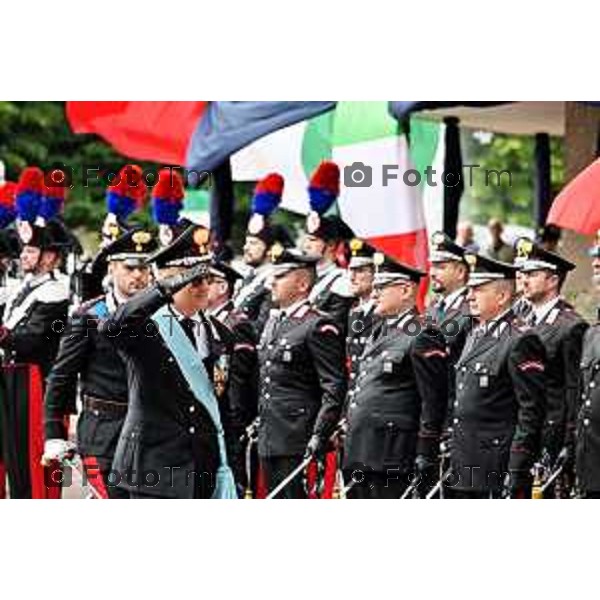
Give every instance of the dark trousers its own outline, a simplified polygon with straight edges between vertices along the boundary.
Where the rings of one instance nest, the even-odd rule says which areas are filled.
[[[302,456],[279,457],[260,457],[260,465],[265,477],[266,485],[269,493],[287,477],[303,460]],[[303,481],[304,474],[300,473],[275,497],[279,499],[306,499],[307,496]]]
[[[131,490],[128,494],[126,492],[126,497],[137,500],[142,499],[164,499],[163,497],[146,494]]]
[[[347,499],[399,499],[406,490],[409,484],[409,475],[392,475],[385,473],[368,473],[365,479],[353,485],[351,489],[347,492]],[[352,471],[348,470],[344,472],[344,480],[347,486],[352,482]]]
[[[583,499],[600,499],[600,491],[585,491],[587,492],[582,492],[581,497]]]
[[[166,495],[160,492],[148,493],[147,490],[152,488],[133,482],[129,488],[122,486],[116,490],[119,495],[124,492],[129,499],[173,499],[177,498],[186,499],[211,499],[215,490],[215,477],[213,473],[203,472],[198,467],[189,478],[189,486],[192,487],[192,494],[188,497],[188,489],[180,487],[175,489],[175,495]]]
[[[544,491],[544,499],[562,499],[569,498],[575,481],[574,466],[573,461],[569,461],[564,465],[561,473],[554,482]],[[546,425],[543,435],[543,448],[548,453],[549,463],[553,469],[556,467],[557,460],[565,442],[565,435],[562,425],[558,425],[550,426]]]
[[[453,487],[444,486],[444,498],[449,499],[501,499],[501,491],[496,489],[482,491],[470,490],[460,490],[452,488]]]

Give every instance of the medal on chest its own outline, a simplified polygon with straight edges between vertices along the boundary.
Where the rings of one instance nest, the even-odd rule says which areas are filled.
[[[484,389],[489,387],[489,375],[485,366],[480,363],[475,363],[475,369],[476,375],[478,379],[478,384],[479,388]]]
[[[223,396],[225,392],[229,374],[229,364],[230,360],[228,355],[224,354],[219,357],[215,363],[213,369],[213,379],[216,396],[219,398]]]
[[[280,343],[283,348],[282,359],[283,363],[291,363],[293,359],[293,357],[290,344],[288,344],[286,339],[282,339]]]

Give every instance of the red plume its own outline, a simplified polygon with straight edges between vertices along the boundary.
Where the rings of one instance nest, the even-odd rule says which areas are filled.
[[[43,171],[38,167],[27,167],[21,171],[17,186],[17,193],[30,192],[41,194],[43,189],[44,175]]]
[[[2,185],[0,187],[0,205],[11,208],[15,206],[15,197],[17,189],[17,183],[7,181]]]
[[[44,183],[43,190],[43,196],[49,198],[55,198],[59,200],[64,201],[66,197],[67,188],[63,186],[49,186]]]
[[[185,189],[183,180],[179,172],[173,169],[164,168],[158,174],[159,178],[158,181],[152,190],[152,197],[157,199],[166,200],[173,202],[181,202],[185,196]]]
[[[127,165],[120,169],[117,179],[117,182],[113,185],[109,185],[109,190],[119,195],[129,197],[135,200],[137,207],[143,205],[147,194],[147,186],[142,177],[143,170],[137,165]]]
[[[311,177],[310,186],[312,188],[319,188],[325,190],[336,197],[339,196],[340,182],[340,170],[338,165],[331,161],[323,161],[318,167]]]
[[[279,173],[271,173],[258,182],[255,189],[255,194],[266,193],[272,194],[280,197],[283,193],[284,185],[284,179]]]

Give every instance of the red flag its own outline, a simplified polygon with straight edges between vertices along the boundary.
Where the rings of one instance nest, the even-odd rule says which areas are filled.
[[[565,186],[553,203],[546,222],[584,234],[595,234],[600,228],[600,159],[597,159]]]
[[[302,101],[296,102],[274,101],[211,101],[181,102],[157,101],[116,101],[112,102],[67,102],[67,116],[73,130],[77,133],[94,133],[100,135],[120,153],[136,159],[183,166],[197,170],[211,170],[217,168],[232,154],[257,139],[276,130],[333,109],[337,103],[333,101]]]
[[[96,102],[69,101],[67,105],[67,116],[72,129],[77,133],[95,133],[103,138],[122,154],[137,159],[175,165],[184,165],[187,151],[193,132],[208,102],[204,101],[185,102],[171,101],[162,102],[146,101],[118,101]]]

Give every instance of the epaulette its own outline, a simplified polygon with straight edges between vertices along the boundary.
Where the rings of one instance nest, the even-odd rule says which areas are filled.
[[[419,329],[426,322],[425,315],[419,314],[413,312],[409,312],[398,320],[395,325],[395,329],[404,330],[405,326],[410,322],[414,322],[419,324]]]
[[[88,300],[84,302],[74,311],[73,316],[81,316],[88,312],[90,312],[93,307],[99,302],[105,299],[105,295],[101,295],[99,296]]]
[[[314,315],[320,317],[328,317],[330,316],[327,312],[320,309],[314,306],[310,306],[309,309],[309,314]]]
[[[447,310],[455,310],[460,308],[463,304],[467,302],[466,297],[466,293],[461,293],[455,298],[449,307],[447,307]]]
[[[561,309],[560,307],[554,307],[550,312],[546,320],[546,323],[550,325],[554,324],[560,313]]]
[[[575,311],[575,306],[563,298],[562,297],[559,303],[559,304],[563,309],[571,311]]]
[[[317,310],[308,303],[301,306],[296,310],[292,316],[292,318],[302,319]]]
[[[506,320],[502,320],[497,326],[494,330],[492,334],[496,339],[500,338],[500,337],[504,332],[507,328],[510,328],[515,326],[515,322],[509,324]],[[518,325],[516,325],[517,327],[518,329]]]
[[[353,297],[353,295],[348,275],[344,272],[338,277],[337,277],[330,288],[331,292],[345,298],[349,298]]]

